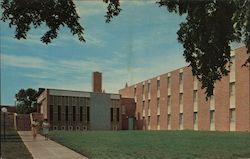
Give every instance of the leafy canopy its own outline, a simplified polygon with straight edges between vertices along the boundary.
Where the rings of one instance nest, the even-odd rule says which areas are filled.
[[[16,102],[17,112],[20,114],[28,114],[32,112],[36,111],[37,101],[36,97],[37,93],[37,91],[33,89],[29,88],[26,90],[22,89],[21,88],[15,96],[16,100],[17,104]]]

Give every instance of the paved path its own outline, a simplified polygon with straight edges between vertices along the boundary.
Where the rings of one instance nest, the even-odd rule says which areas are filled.
[[[22,140],[34,158],[35,159],[87,159],[87,158],[76,152],[72,150],[53,141],[49,140],[45,141],[43,136],[39,135],[39,133],[36,139],[37,140],[33,140],[31,131],[18,131],[18,133],[22,139]]]

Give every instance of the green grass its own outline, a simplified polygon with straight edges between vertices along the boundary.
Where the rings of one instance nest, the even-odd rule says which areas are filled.
[[[111,131],[90,131],[84,132],[52,131],[49,135],[50,138],[68,147],[77,151],[90,158],[97,159],[170,159],[221,159],[242,158],[246,158],[250,157],[250,133],[230,132],[204,132],[182,131],[117,131],[119,132]]]
[[[7,129],[6,132],[6,138],[4,140],[3,131],[2,129],[1,136],[1,154],[3,159],[33,159],[32,155],[30,153],[22,141],[20,137],[15,130]]]

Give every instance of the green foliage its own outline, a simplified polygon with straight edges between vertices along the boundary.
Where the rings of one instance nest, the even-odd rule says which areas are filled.
[[[51,139],[64,145],[81,153],[89,158],[114,159],[120,158],[139,159],[191,159],[195,158],[204,159],[225,159],[245,157],[245,158],[250,157],[249,140],[250,138],[249,133],[231,132],[213,132],[175,131],[89,131],[85,132],[73,131],[51,131],[49,135]]]
[[[112,22],[111,21],[111,20],[114,16],[118,16],[121,10],[120,5],[120,4],[119,0],[102,0],[106,3],[110,3],[109,4],[107,8],[108,10],[106,16],[105,14],[106,19],[106,23]]]
[[[244,42],[248,49],[248,54],[250,49],[250,0],[229,0],[225,1],[215,0],[191,1],[183,0],[160,0],[159,4],[166,7],[168,11],[177,13],[181,15],[186,14],[186,21],[180,24],[180,28],[178,32],[178,41],[183,44],[184,50],[185,48],[183,55],[192,68],[193,75],[197,77],[202,84],[202,88],[206,88],[207,97],[213,96],[214,83],[222,78],[222,76],[228,75],[230,65],[226,65],[230,62],[230,48],[229,44],[232,42]],[[250,56],[244,65],[246,66],[250,64]]]
[[[41,41],[47,44],[57,37],[60,26],[67,26],[70,30],[73,35],[77,35],[80,41],[84,42],[85,40],[83,36],[83,32],[84,28],[80,25],[79,21],[79,17],[76,11],[75,6],[73,0],[2,0],[1,7],[3,8],[3,12],[1,20],[5,21],[9,21],[9,27],[15,26],[16,28],[15,37],[18,39],[26,39],[27,33],[33,25],[34,28],[40,27],[43,22],[46,26],[50,29],[41,37]]]
[[[17,109],[17,113],[22,114],[28,114],[32,112],[35,112],[36,110],[37,105],[37,101],[36,97],[37,91],[33,89],[29,88],[26,90],[23,89],[19,90],[19,91],[15,96],[17,102],[16,105]]]

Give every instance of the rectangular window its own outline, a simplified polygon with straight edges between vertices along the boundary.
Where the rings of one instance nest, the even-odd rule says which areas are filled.
[[[160,88],[160,80],[157,80],[157,90],[161,89]]]
[[[183,113],[180,113],[179,118],[179,122],[180,126],[183,125]]]
[[[235,95],[235,82],[231,83],[229,85],[229,93],[230,97]]]
[[[73,106],[73,121],[76,121],[76,106]]]
[[[235,122],[236,121],[236,117],[235,108],[231,109],[230,110],[230,122]]]
[[[180,105],[184,104],[183,103],[183,93],[180,93],[179,104]]]
[[[194,90],[194,96],[193,97],[194,103],[196,103],[198,99],[198,94],[197,90]]]
[[[146,109],[145,108],[145,101],[143,101],[142,104],[142,110]]]
[[[65,120],[68,121],[68,106],[65,106]]]
[[[150,83],[148,83],[148,90],[146,91],[150,92]]]
[[[167,124],[170,125],[171,120],[171,116],[172,115],[168,114],[167,119]]]
[[[116,113],[117,117],[117,121],[119,122],[120,115],[119,110],[119,108],[115,109],[117,110],[117,115]]]
[[[50,105],[50,121],[53,121],[53,113],[54,113],[53,109],[53,105]]]
[[[171,96],[169,95],[167,99],[167,103],[168,107],[171,106]]]
[[[136,86],[134,89],[134,96],[136,96]]]
[[[80,106],[80,121],[83,121],[83,108],[84,107]]]
[[[61,121],[61,107],[62,106],[58,105],[58,121]]]
[[[183,82],[183,73],[179,73],[179,84],[182,84]]]
[[[198,117],[198,113],[196,112],[194,112],[193,120],[194,124],[197,124]]]
[[[112,123],[113,121],[113,108],[110,108],[110,114],[111,116],[110,117]]]
[[[215,117],[215,112],[216,111],[212,110],[210,112],[210,123],[214,123]]]
[[[125,115],[126,113],[126,106],[124,105],[122,105],[122,114]]]
[[[160,98],[157,98],[157,108],[161,107],[160,106]]]
[[[171,78],[169,77],[167,77],[167,87],[170,88],[171,82]]]
[[[142,88],[142,92],[144,95],[145,89],[145,87],[143,83]]]
[[[87,107],[87,120],[89,123],[90,119],[90,107]]]

